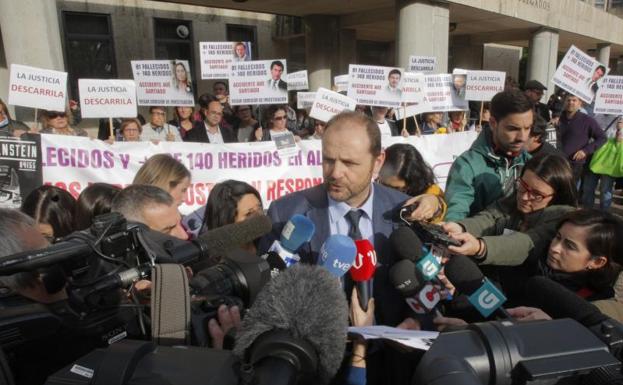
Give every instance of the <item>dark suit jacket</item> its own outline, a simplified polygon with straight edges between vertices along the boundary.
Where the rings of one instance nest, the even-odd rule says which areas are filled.
[[[205,125],[203,121],[197,121],[193,123],[193,128],[187,132],[183,139],[186,142],[195,142],[210,143],[209,138],[207,134]],[[219,125],[220,131],[222,136],[225,143],[234,143],[238,141],[234,133],[230,128]]]
[[[400,136],[401,134],[401,129],[399,129],[396,121],[387,119],[386,120],[390,128],[391,134],[393,136]]]
[[[376,308],[376,318],[377,324],[395,326],[404,320],[408,315],[406,303],[399,293],[392,285],[389,278],[389,270],[396,261],[389,239],[390,234],[401,224],[396,221],[399,209],[408,196],[402,193],[378,184],[374,184],[373,218],[374,244],[379,264],[374,275],[374,293]],[[315,232],[310,242],[303,245],[298,253],[304,263],[316,264],[321,246],[331,234],[328,213],[328,201],[326,189],[323,184],[312,188],[292,193],[273,202],[268,209],[268,214],[273,223],[273,231],[262,239],[260,243],[260,251],[265,253],[274,240],[278,239],[286,222],[295,214],[302,214],[309,218],[316,226]]]
[[[277,87],[281,90],[287,91],[287,82],[286,82],[281,79],[280,78],[277,84]],[[270,88],[270,86],[272,83],[272,78],[269,78],[267,82]]]

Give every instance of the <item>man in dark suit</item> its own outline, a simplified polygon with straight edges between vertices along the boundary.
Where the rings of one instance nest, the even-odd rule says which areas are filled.
[[[187,132],[184,138],[184,141],[189,142],[196,142],[220,144],[237,142],[234,132],[228,127],[223,126],[220,124],[223,118],[223,107],[219,100],[214,98],[208,102],[206,107],[201,109],[201,115],[203,116],[204,120],[194,122],[192,129]]]
[[[287,91],[287,83],[281,79],[284,70],[284,66],[282,62],[278,60],[271,62],[270,71],[271,77],[268,81],[269,88],[274,90],[281,91]]]

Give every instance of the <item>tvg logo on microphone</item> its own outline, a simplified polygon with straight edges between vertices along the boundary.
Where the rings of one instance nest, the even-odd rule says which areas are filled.
[[[434,278],[438,274],[441,269],[441,266],[437,260],[430,251],[429,253],[418,262],[416,266],[426,280],[430,280]]]
[[[506,298],[502,292],[487,279],[486,279],[482,286],[468,298],[469,302],[485,317],[488,317],[506,301]]]

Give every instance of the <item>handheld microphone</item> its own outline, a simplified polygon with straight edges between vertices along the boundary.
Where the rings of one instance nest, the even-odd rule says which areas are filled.
[[[357,248],[354,242],[351,238],[344,235],[334,234],[329,237],[321,247],[319,255],[319,264],[336,277],[341,278],[351,267],[357,253]]]
[[[409,307],[417,314],[426,314],[434,310],[441,299],[441,294],[434,285],[430,282],[422,284],[415,273],[416,269],[414,263],[409,260],[402,260],[393,265],[389,272],[390,279],[395,288],[401,293]]]
[[[278,253],[285,262],[288,267],[300,261],[300,257],[295,252],[306,242],[310,241],[315,231],[315,225],[310,219],[300,214],[296,214],[290,218],[283,228],[279,240],[275,240],[268,251]]]
[[[287,268],[287,266],[284,260],[277,253],[273,252],[268,252],[260,257],[265,260],[268,264],[270,269],[271,278],[274,278]]]
[[[424,247],[420,239],[410,227],[400,227],[393,232],[390,236],[390,241],[395,252],[401,259],[409,260],[415,263],[419,274],[423,280],[429,281],[434,279],[441,270],[441,266],[436,257]]]
[[[368,307],[368,302],[371,297],[372,288],[371,287],[371,279],[376,271],[377,257],[373,245],[366,239],[355,240],[355,244],[357,249],[357,253],[352,266],[349,271],[352,279],[355,283],[357,290],[358,297],[361,308],[366,312]]]
[[[490,281],[485,277],[476,264],[472,260],[465,256],[453,256],[445,265],[445,274],[448,279],[456,288],[461,293],[467,295],[469,301],[478,311],[482,316],[486,318],[496,311],[499,310],[503,317],[509,319],[513,319],[502,306],[506,299],[503,293]]]

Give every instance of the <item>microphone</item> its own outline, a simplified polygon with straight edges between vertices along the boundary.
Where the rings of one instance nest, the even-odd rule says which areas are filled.
[[[469,301],[485,319],[499,309],[504,318],[513,319],[501,305],[507,300],[503,293],[489,280],[485,277],[476,264],[472,260],[465,256],[453,256],[445,265],[445,274],[448,279],[456,288],[461,293],[467,295]]]
[[[271,278],[274,278],[287,268],[287,266],[284,260],[277,253],[273,252],[268,252],[261,256],[262,260],[263,259],[268,263],[270,270]]]
[[[296,214],[290,218],[283,228],[279,240],[275,240],[268,251],[278,253],[285,262],[288,267],[300,261],[300,257],[295,252],[306,242],[310,241],[315,231],[315,225],[310,219],[300,214]]]
[[[222,256],[228,252],[239,248],[269,233],[272,229],[272,223],[269,217],[265,215],[256,215],[248,218],[241,222],[225,225],[224,226],[209,230],[198,236],[197,241],[204,242],[207,249],[211,256]]]
[[[441,270],[441,265],[434,255],[424,247],[420,239],[410,227],[400,227],[390,234],[390,241],[395,252],[399,258],[409,260],[415,263],[419,274],[423,279],[428,281],[434,279]]]
[[[346,343],[346,334],[348,323],[348,305],[342,288],[331,273],[315,265],[298,264],[289,268],[267,284],[243,320],[237,336],[233,352],[250,367],[251,383],[261,385],[267,384],[278,385],[305,383],[313,383],[326,384],[335,376],[341,364]]]
[[[431,282],[427,282],[423,285],[417,277],[415,265],[412,261],[404,259],[393,265],[389,272],[390,279],[395,288],[401,293],[409,307],[417,314],[426,314],[434,310],[441,299],[441,294]]]
[[[357,248],[353,240],[349,237],[344,235],[334,234],[329,237],[321,247],[319,255],[319,265],[323,267],[336,277],[340,278],[351,268],[357,253]]]
[[[366,239],[361,240],[355,240],[355,244],[357,249],[357,253],[352,266],[349,271],[352,279],[355,283],[357,290],[358,297],[361,308],[366,312],[372,289],[370,281],[374,274],[376,269],[377,259],[376,253],[371,242]]]

